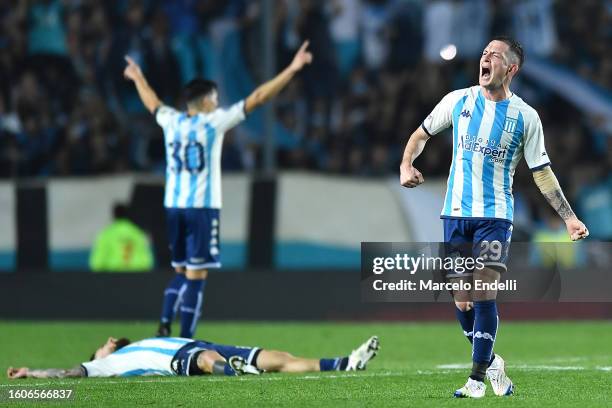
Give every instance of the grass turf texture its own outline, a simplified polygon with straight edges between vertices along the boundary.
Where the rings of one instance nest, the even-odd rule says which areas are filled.
[[[497,406],[523,407],[528,406],[610,406],[612,402],[612,322],[569,322],[501,323],[496,349],[506,360],[509,374],[516,385],[516,394],[509,398],[495,397],[488,385],[486,398],[476,401],[451,399],[453,391],[466,381],[471,350],[456,323],[412,324],[299,323],[239,322],[216,323],[203,321],[199,326],[197,337],[221,343],[258,346],[289,351],[297,355],[311,357],[331,357],[346,354],[372,334],[380,335],[382,349],[365,372],[349,373],[268,374],[260,376],[228,377],[143,377],[100,379],[30,379],[9,382],[4,372],[0,380],[0,392],[4,399],[10,387],[74,388],[75,398],[66,404],[73,406],[222,406],[464,406],[475,404],[482,407]],[[3,372],[9,365],[36,368],[60,367],[68,368],[88,359],[94,349],[109,336],[127,336],[134,340],[150,336],[157,326],[153,323],[117,322],[6,322],[0,322],[1,337],[0,360]],[[32,402],[11,402],[8,406],[33,406]]]

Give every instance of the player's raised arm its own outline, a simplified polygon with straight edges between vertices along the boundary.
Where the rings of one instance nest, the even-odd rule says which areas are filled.
[[[86,377],[85,369],[80,365],[71,369],[58,369],[54,368],[48,369],[30,369],[26,367],[17,368],[9,367],[7,370],[7,376],[9,379],[30,378],[67,378]]]
[[[312,62],[313,56],[307,49],[309,42],[305,41],[299,49],[290,65],[275,77],[256,88],[246,99],[245,104],[245,112],[249,113],[275,96],[288,84],[295,74],[301,70],[303,66]]]
[[[129,56],[125,56],[125,58],[127,65],[124,71],[124,77],[134,82],[136,86],[139,95],[146,108],[152,113],[161,105],[161,102],[153,89],[149,85],[141,70],[140,66]]]
[[[536,184],[548,202],[564,221],[569,235],[573,242],[587,237],[589,233],[585,225],[578,219],[564,195],[560,185],[555,175],[550,166],[546,166],[543,168],[533,172],[533,177]]]
[[[413,167],[413,162],[422,152],[429,137],[422,127],[418,127],[412,134],[408,140],[400,167],[400,182],[402,186],[410,188],[416,187],[424,182],[424,178],[420,171]]]

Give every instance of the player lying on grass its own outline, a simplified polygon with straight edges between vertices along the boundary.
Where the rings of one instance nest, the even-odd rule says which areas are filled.
[[[256,347],[246,347],[223,345],[204,341],[181,338],[151,338],[132,343],[126,338],[119,339],[111,338],[93,353],[89,362],[85,362],[71,369],[30,369],[26,367],[17,368],[9,367],[7,373],[9,379],[26,378],[109,377],[147,376],[156,375],[168,376],[173,375],[192,376],[196,375],[215,374],[232,376],[246,374],[259,374],[263,372],[284,372],[297,373],[327,371],[343,371],[364,370],[367,364],[376,354],[379,349],[379,339],[374,335],[346,357],[311,359],[296,357],[287,352],[266,350]]]

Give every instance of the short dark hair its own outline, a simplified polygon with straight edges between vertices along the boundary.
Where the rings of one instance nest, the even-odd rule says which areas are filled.
[[[121,338],[116,341],[116,347],[115,352],[128,345],[132,343],[131,342],[128,338]],[[91,356],[89,361],[93,361],[95,358],[95,351]]]
[[[500,35],[495,37],[490,40],[493,41],[499,41],[503,42],[508,45],[510,52],[514,54],[518,58],[519,62],[519,68],[521,68],[524,62],[525,57],[523,48],[521,44],[513,38],[509,36],[504,35]]]
[[[208,80],[206,79],[196,78],[187,83],[184,87],[183,92],[183,96],[185,101],[187,105],[194,103],[199,99],[203,97],[209,96],[212,92],[217,90],[217,84],[213,81]]]
[[[128,219],[129,217],[129,209],[127,205],[120,203],[118,203],[114,205],[113,210],[113,215],[114,219]]]

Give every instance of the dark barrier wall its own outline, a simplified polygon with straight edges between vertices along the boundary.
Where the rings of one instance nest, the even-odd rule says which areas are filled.
[[[48,252],[48,239],[47,202],[47,193],[45,185],[28,184],[22,185],[16,187],[16,199],[17,203],[16,210],[17,249],[17,268],[26,270],[47,268]]]
[[[33,270],[47,269],[50,249],[47,190],[49,183],[25,182],[16,186],[15,193],[16,222],[14,226],[17,238],[16,252],[17,258],[17,270],[21,273],[29,273]],[[277,184],[275,176],[253,176],[251,182],[251,199],[249,211],[248,262],[256,270],[273,267],[276,217]],[[170,265],[170,253],[167,238],[165,210],[163,206],[164,186],[158,182],[135,182],[128,205],[130,219],[150,235],[157,265]]]
[[[211,274],[207,287],[204,308],[204,319],[314,320],[329,319],[352,320],[454,320],[453,304],[449,303],[438,304],[408,303],[362,303],[360,296],[360,281],[358,272],[268,272],[263,270],[256,273],[225,271]],[[161,306],[162,294],[171,273],[121,274],[96,274],[76,272],[72,273],[19,273],[0,276],[0,319],[134,319],[157,320]],[[612,319],[612,303],[508,303],[499,306],[505,319]]]

